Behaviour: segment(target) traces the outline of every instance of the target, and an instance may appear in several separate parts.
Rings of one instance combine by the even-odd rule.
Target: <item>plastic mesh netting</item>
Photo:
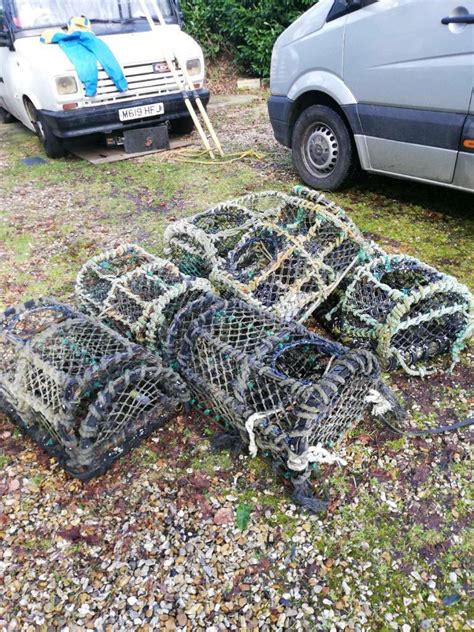
[[[228,423],[238,431],[253,453],[258,449],[268,453],[295,476],[294,482],[298,485],[310,475],[310,463],[319,460],[326,450],[334,447],[350,428],[375,406],[382,406],[384,412],[397,409],[396,401],[380,380],[380,368],[374,356],[368,351],[350,351],[344,347],[312,334],[304,327],[293,322],[286,322],[238,300],[226,301],[209,295],[191,303],[177,315],[168,336],[169,354],[178,358],[178,370],[188,384],[196,400],[205,411]],[[182,319],[189,323],[185,329],[181,323]]]
[[[183,276],[174,264],[148,254],[137,246],[127,244],[105,252],[87,262],[78,275],[76,286],[76,294],[79,303],[86,312],[98,315],[124,335],[144,344],[154,351],[160,351],[168,329],[176,313],[190,301],[197,299],[211,289],[209,282],[203,279],[193,279]],[[99,294],[101,298],[100,304],[95,299]]]
[[[53,300],[41,299],[7,310],[0,318],[0,406],[10,417],[71,474],[84,480],[104,472],[116,458],[137,444],[154,429],[164,424],[175,411],[177,405],[188,399],[187,388],[175,372],[162,366],[158,359],[95,320]]]
[[[298,186],[291,195],[271,191],[252,195],[225,203],[187,220],[182,220],[170,226],[165,233],[166,252],[183,271],[208,278],[224,297],[239,297],[263,309],[272,311],[281,317],[303,320],[338,286],[343,278],[372,252],[372,247],[342,210],[322,195]]]
[[[403,255],[387,255],[378,258],[358,269],[338,304],[326,317],[335,332],[354,345],[361,345],[374,350],[388,368],[392,369],[400,365],[409,373],[414,375],[426,373],[426,367],[412,367],[418,362],[425,365],[438,354],[451,353],[453,361],[457,361],[466,340],[472,333],[474,309],[473,298],[468,289],[453,278],[438,271],[414,258]]]

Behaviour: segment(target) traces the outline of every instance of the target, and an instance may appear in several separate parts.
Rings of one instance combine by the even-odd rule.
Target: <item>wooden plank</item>
[[[111,163],[162,152],[189,146],[194,143],[190,140],[186,140],[170,139],[170,146],[169,150],[164,149],[144,152],[130,153],[126,153],[121,147],[106,147],[88,144],[84,144],[84,142],[74,141],[68,148],[74,155],[92,164],[98,165]]]

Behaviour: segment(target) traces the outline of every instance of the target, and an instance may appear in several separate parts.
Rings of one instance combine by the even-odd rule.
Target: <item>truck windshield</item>
[[[14,22],[17,29],[25,30],[65,26],[71,17],[84,15],[91,20],[94,32],[116,32],[122,30],[121,26],[126,26],[126,30],[142,30],[148,28],[140,0],[14,0],[13,5]],[[176,19],[170,0],[156,0],[167,23],[174,23]],[[159,21],[153,9],[153,2],[147,1],[146,5],[154,20]]]

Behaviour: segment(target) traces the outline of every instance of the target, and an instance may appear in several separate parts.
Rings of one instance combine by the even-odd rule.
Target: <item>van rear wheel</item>
[[[313,188],[331,191],[337,190],[350,182],[359,170],[358,158],[352,137],[344,121],[338,113],[330,107],[319,105],[309,107],[301,113],[294,127],[292,139],[293,160],[294,166],[303,181]]]
[[[8,124],[14,122],[14,117],[2,107],[0,107],[0,124]]]

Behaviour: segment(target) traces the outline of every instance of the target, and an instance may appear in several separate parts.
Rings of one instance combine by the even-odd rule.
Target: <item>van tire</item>
[[[172,132],[178,135],[183,135],[190,134],[194,129],[194,124],[193,120],[190,115],[172,120],[171,123]]]
[[[293,163],[296,170],[306,184],[316,189],[334,191],[350,183],[360,171],[358,157],[352,136],[342,117],[332,108],[321,105],[313,105],[304,110],[295,123],[292,136]]]
[[[62,139],[54,135],[51,129],[43,116],[38,111],[36,114],[37,119],[34,124],[37,134],[43,145],[46,154],[49,158],[54,159],[61,158],[65,156],[67,152]]]
[[[4,108],[0,107],[0,124],[6,124],[13,123],[15,119],[9,112],[4,109]]]

